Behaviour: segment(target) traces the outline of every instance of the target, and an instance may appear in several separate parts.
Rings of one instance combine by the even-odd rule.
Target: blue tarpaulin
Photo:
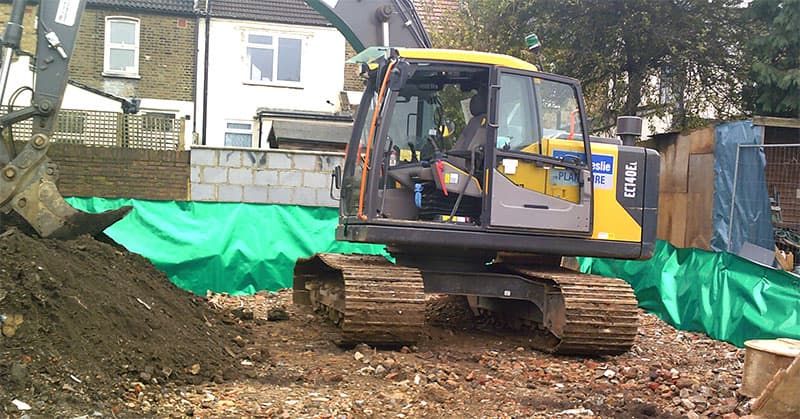
[[[761,131],[764,127],[754,126],[751,121],[737,121],[717,125],[715,132],[715,167],[713,217],[713,233],[710,245],[713,250],[738,254],[745,241],[770,250],[774,247],[769,198],[765,176],[766,159],[763,148],[747,146],[761,144]],[[732,202],[736,203],[731,213]]]

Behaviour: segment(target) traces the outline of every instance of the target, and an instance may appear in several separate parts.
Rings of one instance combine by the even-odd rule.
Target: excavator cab
[[[566,77],[538,72],[533,65],[508,56],[464,51],[440,51],[428,49],[370,48],[355,58],[364,65],[368,78],[341,175],[341,222],[339,239],[414,246],[438,246],[444,240],[452,246],[507,251],[606,256],[633,258],[648,257],[654,243],[655,205],[644,200],[655,195],[644,189],[656,182],[657,154],[639,147],[622,146],[618,140],[591,138],[586,128],[585,111],[579,83]],[[636,178],[628,177],[628,194],[620,170],[636,166]],[[597,217],[598,209],[604,209],[603,217]],[[537,240],[518,240],[526,236]],[[644,175],[649,162],[649,176]]]

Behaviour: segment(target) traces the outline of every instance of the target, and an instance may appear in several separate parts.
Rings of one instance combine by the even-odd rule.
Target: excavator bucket
[[[77,210],[68,204],[58,190],[54,181],[55,165],[46,158],[37,169],[32,170],[30,181],[17,184],[21,188],[11,189],[13,185],[0,182],[0,197],[8,196],[0,208],[3,213],[13,211],[21,217],[43,238],[72,239],[85,234],[94,235],[98,234],[127,215],[131,210],[132,206],[126,206],[118,209],[97,214],[92,214]],[[5,170],[12,166],[8,165],[3,170],[3,177],[10,173]]]

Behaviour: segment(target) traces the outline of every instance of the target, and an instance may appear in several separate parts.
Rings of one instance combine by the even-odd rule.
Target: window
[[[105,34],[104,67],[104,74],[111,75],[138,77],[139,51],[139,19],[123,17],[106,17]]]
[[[224,136],[225,146],[240,147],[252,147],[252,124],[248,122],[230,121],[226,122],[225,137]]]
[[[144,130],[160,132],[172,132],[176,115],[174,113],[158,112],[146,112],[143,114],[142,125]]]
[[[535,79],[537,106],[541,115],[541,123],[544,136],[548,138],[574,139],[582,140],[582,122],[578,104],[577,93],[571,85],[554,81]]]
[[[675,100],[672,87],[674,83],[674,72],[671,66],[668,65],[660,70],[659,85],[659,103],[663,105],[674,103]]]
[[[502,74],[500,81],[499,104],[499,120],[497,148],[531,152],[540,152],[539,148],[535,150],[529,149],[530,145],[539,144],[539,138],[535,115],[532,108],[533,86],[531,78],[512,74]]]
[[[247,50],[248,80],[254,82],[274,84],[298,85],[301,81],[301,68],[302,40],[297,38],[279,37],[268,35],[247,33]]]

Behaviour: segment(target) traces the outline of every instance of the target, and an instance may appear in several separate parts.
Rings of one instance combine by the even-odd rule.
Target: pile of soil
[[[193,384],[230,378],[243,350],[238,343],[249,341],[245,330],[229,324],[229,319],[209,308],[205,301],[177,288],[144,258],[87,236],[71,241],[43,240],[11,227],[0,234],[0,312],[6,320],[0,338],[0,416],[15,411],[11,401],[17,399],[30,405],[35,413],[57,412],[64,413],[76,408],[75,413],[91,413],[93,408],[102,411],[124,411],[125,401],[134,398],[148,386],[157,387],[166,383]]]

